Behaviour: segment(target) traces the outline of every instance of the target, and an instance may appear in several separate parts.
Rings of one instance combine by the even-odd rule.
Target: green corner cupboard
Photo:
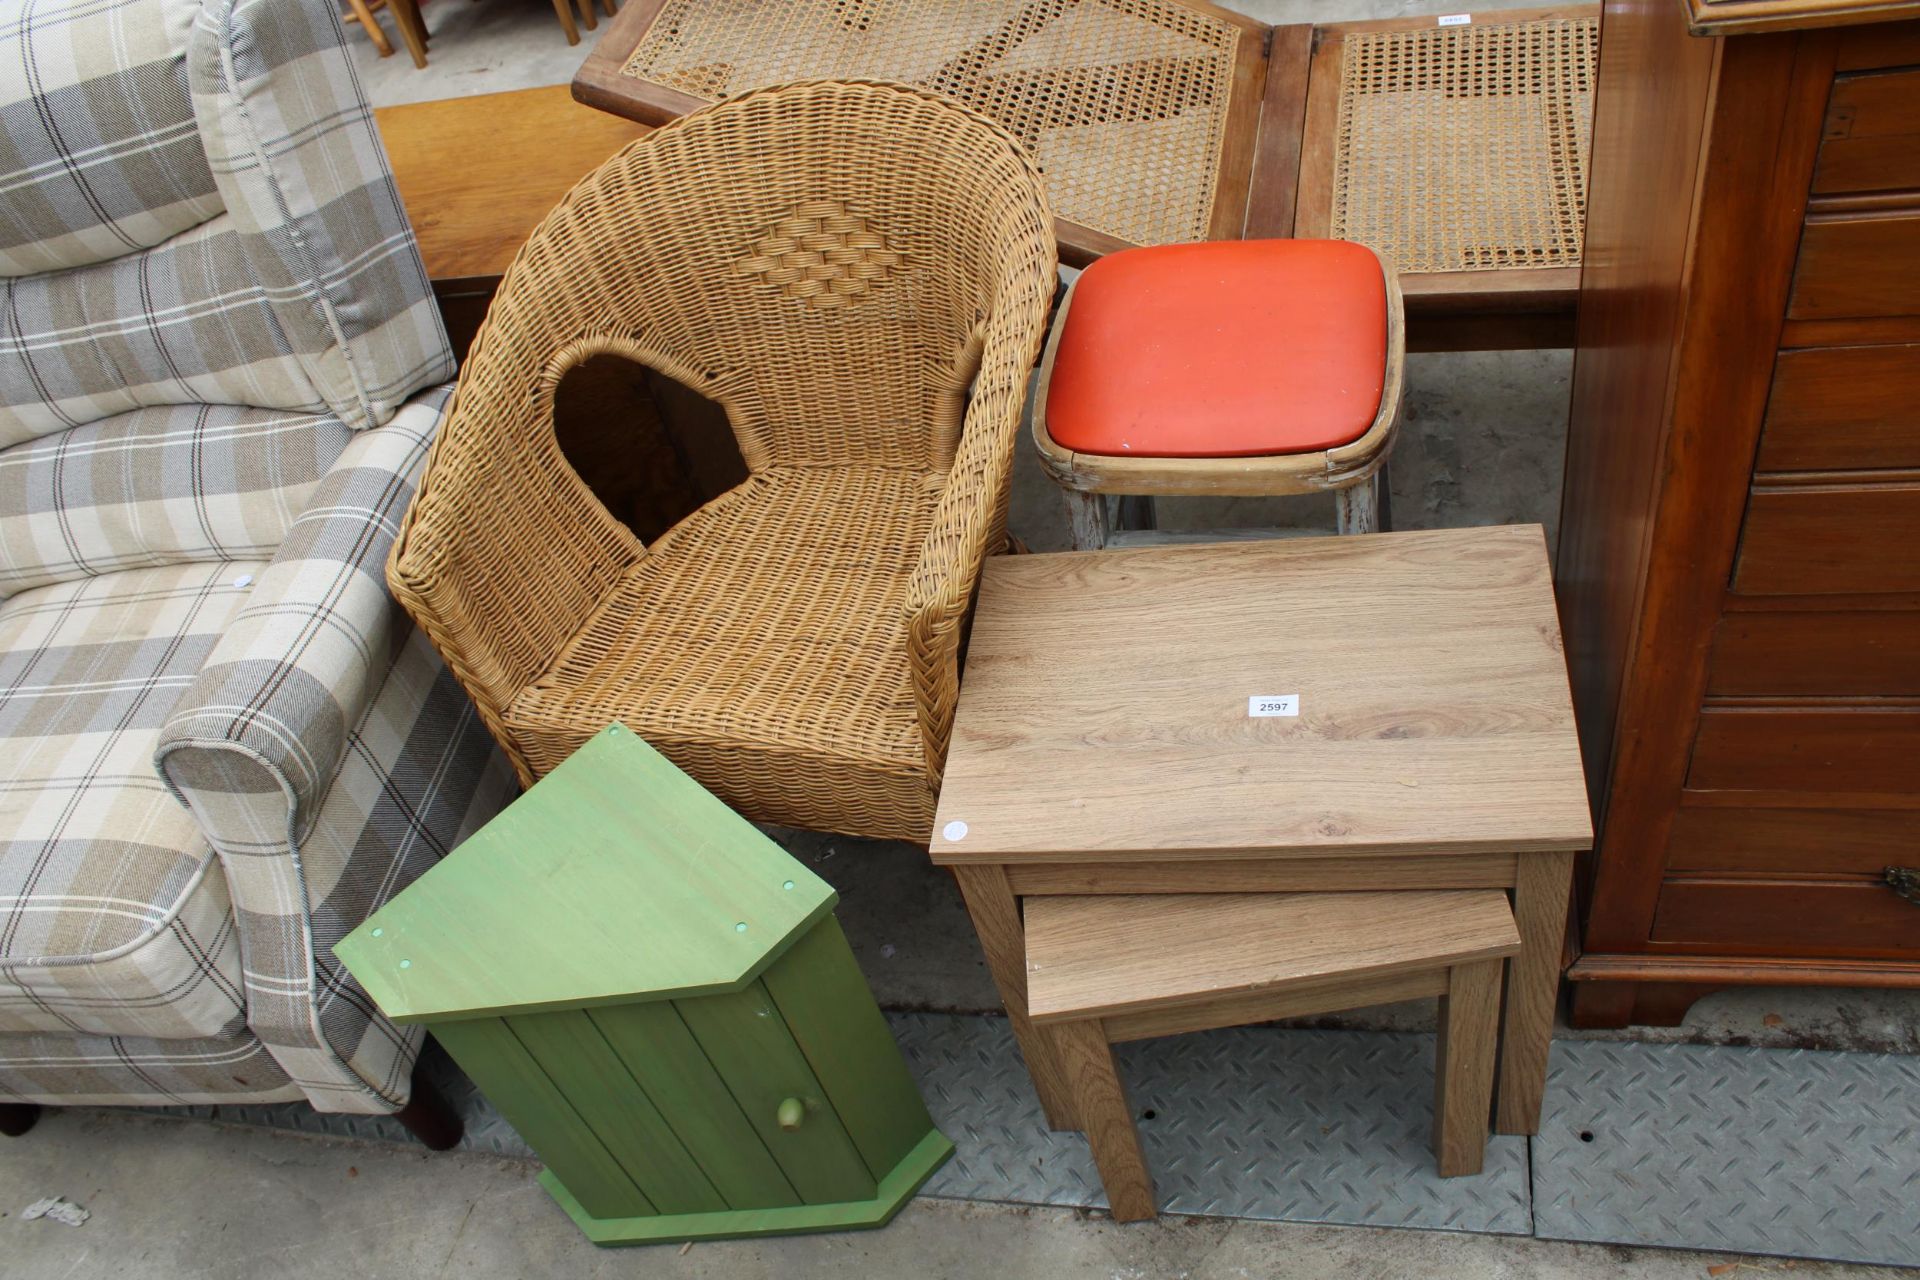
[[[334,948],[338,957],[396,1022],[425,1024],[547,1165],[539,1181],[596,1244],[618,1245],[872,1227],[885,1224],[954,1150],[934,1125],[832,913],[835,891],[624,727],[615,724],[592,740]]]

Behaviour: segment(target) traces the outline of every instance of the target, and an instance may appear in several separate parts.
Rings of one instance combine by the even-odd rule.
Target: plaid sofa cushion
[[[0,298],[0,448],[146,406],[211,402],[331,414],[356,431],[385,422],[413,392],[453,376],[453,358],[370,111],[359,89],[335,9],[323,0],[39,0],[16,8],[11,61],[0,59],[0,108],[70,112],[18,128],[11,155],[0,149],[0,266],[13,265]],[[89,107],[43,96],[75,76],[86,79]],[[189,134],[182,134],[180,44],[182,37]],[[105,84],[111,66],[125,77]]]
[[[244,1031],[232,1037],[168,1040],[139,1037],[41,1034],[0,1035],[0,1099],[83,1106],[227,1104],[300,1100],[304,1095],[287,1077],[258,1038]]]
[[[223,206],[200,143],[189,97],[185,53],[196,6],[186,0],[38,0],[10,6],[0,24],[0,210],[0,275],[19,276],[95,263],[154,245],[217,214]]]
[[[328,405],[310,378],[309,361],[293,348],[269,292],[252,278],[241,237],[225,214],[149,250],[85,268],[0,282],[0,448],[147,406],[201,403],[224,403],[326,413]]]
[[[455,363],[370,109],[361,91],[332,0],[203,0],[190,46],[188,81],[212,172],[256,276],[273,302],[276,316],[331,411],[355,430],[384,422],[413,391],[452,378]]]
[[[318,483],[351,438],[345,425],[332,418],[214,404],[143,409],[0,451],[0,596],[73,578],[141,567],[220,560],[267,559],[279,547]]]
[[[23,592],[0,604],[0,1031],[42,1030],[170,1037],[230,1033],[240,1019],[241,970],[226,886],[200,829],[166,792],[150,761],[162,724],[248,596],[242,577],[264,566],[242,563],[136,570]]]

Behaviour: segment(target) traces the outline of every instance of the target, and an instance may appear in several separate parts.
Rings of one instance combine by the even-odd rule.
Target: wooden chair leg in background
[[[578,45],[580,38],[574,16],[573,0],[552,0],[557,17],[570,45]]]
[[[418,0],[388,0],[389,11],[393,14],[396,26],[416,68],[423,69],[427,66],[427,33]]]
[[[578,0],[578,5],[580,22],[589,31],[597,29],[597,23],[594,0]]]
[[[382,58],[391,56],[395,50],[379,25],[367,0],[348,0],[350,15],[363,28],[379,54]]]
[[[29,1103],[0,1103],[0,1135],[8,1137],[18,1137],[25,1134],[34,1127],[41,1113],[40,1105]]]
[[[1453,966],[1449,971],[1448,990],[1439,1000],[1439,1025],[1435,1063],[1434,1149],[1440,1176],[1447,1177],[1478,1174],[1482,1171],[1489,1132],[1495,1062],[1498,1050],[1498,1027],[1503,960],[1492,960]]]
[[[1154,1190],[1130,1107],[1106,1034],[1097,1019],[1056,1024],[1042,1029],[1042,1034],[1051,1038],[1075,1100],[1078,1119],[1088,1139],[1116,1221],[1135,1221],[1153,1218],[1156,1213]]]
[[[617,15],[617,9],[615,4],[615,0],[600,0],[601,5],[607,16],[612,17]]]

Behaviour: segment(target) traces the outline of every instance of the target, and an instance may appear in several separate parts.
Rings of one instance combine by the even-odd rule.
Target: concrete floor
[[[531,1179],[529,1165],[492,1157],[451,1155],[121,1114],[69,1113],[50,1117],[28,1138],[9,1141],[0,1164],[0,1274],[11,1280],[226,1278],[353,1278],[684,1277],[688,1280],[792,1280],[796,1278],[1089,1280],[1403,1280],[1690,1280],[1791,1271],[1797,1280],[1893,1280],[1893,1269],[1549,1242],[1522,1238],[1172,1217],[1126,1226],[1076,1211],[920,1199],[882,1231],[605,1251],[588,1243]],[[80,1228],[17,1218],[21,1207],[52,1193],[67,1195],[94,1215]]]
[[[30,1137],[0,1144],[0,1276],[354,1276],[523,1275],[1167,1277],[1697,1277],[1791,1270],[1802,1277],[1892,1275],[1882,1270],[1490,1237],[1175,1218],[1123,1228],[1079,1212],[920,1200],[884,1232],[615,1252],[590,1247],[517,1163],[101,1112],[52,1113]],[[1395,522],[1406,528],[1525,522],[1555,525],[1571,361],[1568,351],[1413,356],[1393,478]],[[887,1007],[977,1013],[999,1007],[953,883],[912,846],[785,832],[783,841],[843,893],[840,915],[874,990]],[[567,82],[598,32],[569,49],[547,5],[528,0],[437,0],[424,10],[435,40],[428,71],[414,70],[403,53],[384,60],[351,28],[367,93],[379,105]],[[1920,993],[1752,990],[1708,997],[1681,1028],[1630,1033],[1641,1039],[1920,1052]],[[1331,501],[1162,502],[1161,525],[1176,529],[1267,524],[1331,530]],[[1245,0],[1232,6],[1269,22],[1325,21],[1455,11],[1459,0]],[[1024,451],[1015,478],[1014,527],[1036,551],[1064,547],[1067,530],[1058,497]],[[95,1212],[81,1229],[17,1219],[21,1208],[45,1194],[66,1194]],[[1431,1010],[1421,1004],[1370,1010],[1337,1020],[1344,1026],[1415,1028],[1430,1025]]]

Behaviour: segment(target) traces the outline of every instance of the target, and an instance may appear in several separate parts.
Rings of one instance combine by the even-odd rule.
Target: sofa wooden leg
[[[401,1124],[430,1150],[443,1151],[453,1148],[463,1136],[463,1123],[434,1087],[421,1077],[415,1076],[410,1102],[394,1116]]]
[[[40,1116],[41,1108],[35,1103],[0,1103],[0,1134],[9,1137],[22,1136],[32,1129]]]

